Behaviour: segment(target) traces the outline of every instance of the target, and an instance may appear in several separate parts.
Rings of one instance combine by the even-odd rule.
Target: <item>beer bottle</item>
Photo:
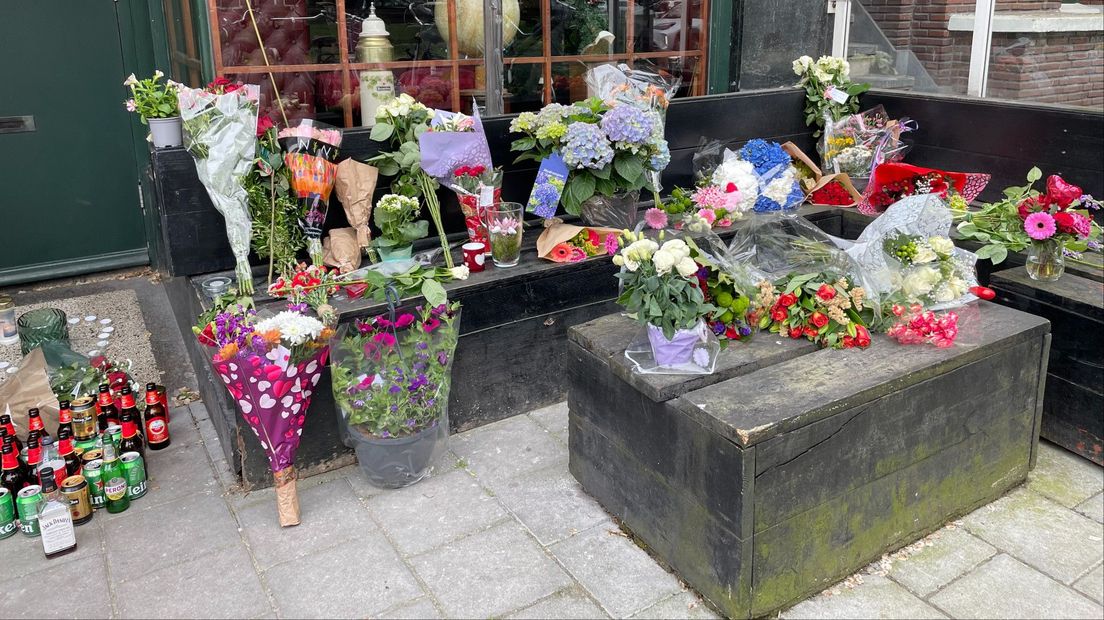
[[[42,452],[38,433],[32,430],[29,434],[27,442],[27,450],[24,465],[24,477],[28,480],[28,484],[35,484],[37,479],[37,471],[42,461]]]
[[[72,415],[70,401],[66,400],[61,400],[59,404],[58,433],[57,434],[60,442],[60,433],[61,429],[67,427],[69,431],[69,436],[72,437]]]
[[[160,450],[170,446],[170,440],[166,407],[161,402],[156,383],[148,383],[146,387],[146,406],[144,414],[145,434],[148,445],[151,450]]]
[[[16,497],[19,490],[23,488],[27,483],[20,466],[11,435],[4,437],[2,449],[2,471],[0,471],[0,485],[8,489],[12,497]]]
[[[139,420],[137,414],[137,410],[134,406],[126,407],[127,397],[131,398],[131,403],[133,403],[133,395],[124,395],[123,400],[124,407],[121,412],[122,437],[118,446],[118,451],[120,455],[133,451],[137,452],[144,457],[144,448],[142,436],[138,431]]]
[[[22,452],[23,446],[22,442],[18,437],[10,415],[5,413],[6,414],[0,414],[0,427],[3,427],[8,435],[13,439],[14,444],[17,455]]]
[[[118,459],[115,447],[112,443],[108,442],[103,445],[103,460],[101,477],[103,481],[104,493],[106,497],[106,508],[109,513],[118,513],[129,509],[130,502],[127,492],[127,482],[121,464]]]
[[[76,549],[76,540],[72,514],[70,508],[69,499],[60,493],[54,470],[46,466],[42,470],[42,501],[39,506],[37,514],[43,549],[47,559],[68,553]]]
[[[28,428],[30,432],[38,431],[40,439],[46,437],[50,436],[41,418],[40,413],[38,408],[31,408],[28,412]]]
[[[75,453],[72,443],[72,433],[69,427],[63,425],[58,428],[58,453],[65,463],[66,477],[72,476],[80,474],[82,467],[81,459]]]
[[[116,407],[108,384],[105,383],[100,385],[98,389],[97,418],[99,432],[103,432],[111,424],[119,424],[119,413]]]

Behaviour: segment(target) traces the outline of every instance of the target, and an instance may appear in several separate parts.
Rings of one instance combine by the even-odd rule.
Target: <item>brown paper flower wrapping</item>
[[[841,205],[826,205],[830,206],[850,207],[858,204],[862,198],[862,194],[855,188],[846,172],[821,176],[815,184],[809,188],[806,193],[809,198],[809,203],[814,205],[818,204],[810,198],[816,191],[828,185],[833,182],[838,182],[845,189],[852,199],[851,204]]]
[[[42,419],[48,428],[55,428],[57,424],[58,408],[58,400],[51,389],[44,355],[41,348],[34,348],[23,360],[17,372],[9,377],[0,387],[0,415],[9,410],[17,430],[25,434],[28,427],[27,411],[31,408],[39,408]]]
[[[294,466],[289,466],[281,470],[274,472],[275,490],[279,523],[281,527],[287,527],[299,525],[301,521],[300,516],[300,511],[297,493],[297,474]]]
[[[568,241],[584,230],[592,230],[601,235],[612,234],[616,235],[621,231],[612,228],[589,226],[580,226],[562,223],[558,222],[546,226],[537,241],[537,247],[538,257],[551,260],[549,256],[553,248],[560,243]]]
[[[372,211],[373,197],[378,177],[378,169],[373,166],[358,162],[350,158],[338,163],[335,191],[345,211],[349,223],[356,231],[358,246],[364,248],[369,247],[371,238],[369,226]]]
[[[348,273],[360,267],[362,254],[358,242],[358,234],[353,228],[339,228],[330,230],[323,243],[323,260],[324,264],[340,269],[343,273]]]

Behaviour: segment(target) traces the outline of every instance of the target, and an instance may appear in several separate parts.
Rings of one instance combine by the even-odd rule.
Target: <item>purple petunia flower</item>
[[[447,365],[448,361],[448,354],[444,351],[440,351],[437,355],[437,360],[441,366]]]

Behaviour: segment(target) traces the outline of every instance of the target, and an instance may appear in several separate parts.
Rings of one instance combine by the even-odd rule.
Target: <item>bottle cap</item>
[[[57,487],[53,468],[48,466],[43,466],[37,471],[41,482],[42,491],[44,494],[54,491]]]

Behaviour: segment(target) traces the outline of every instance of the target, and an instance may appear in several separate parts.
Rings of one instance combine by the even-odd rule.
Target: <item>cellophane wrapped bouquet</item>
[[[239,290],[249,296],[253,291],[252,275],[248,260],[252,227],[247,192],[242,183],[253,167],[256,144],[259,86],[234,84],[223,79],[212,83],[203,89],[181,87],[178,98],[183,128],[183,144],[195,160],[198,177],[205,187],[215,208],[223,215],[228,240],[236,261],[235,271]]]
[[[268,457],[275,481],[278,516],[282,527],[298,525],[300,520],[294,463],[311,398],[326,364],[332,330],[315,317],[309,315],[306,304],[300,304],[271,316],[261,317],[252,309],[238,304],[215,308],[200,319],[200,323],[194,330],[199,342],[209,348],[212,367],[226,387],[243,419],[254,433]]]
[[[304,215],[301,224],[307,239],[308,251],[314,264],[321,265],[323,261],[322,232],[328,210],[329,199],[337,177],[337,159],[342,138],[341,131],[329,125],[304,118],[297,126],[285,128],[278,133],[278,140],[285,153],[284,160],[289,172],[291,190],[301,202]]]

